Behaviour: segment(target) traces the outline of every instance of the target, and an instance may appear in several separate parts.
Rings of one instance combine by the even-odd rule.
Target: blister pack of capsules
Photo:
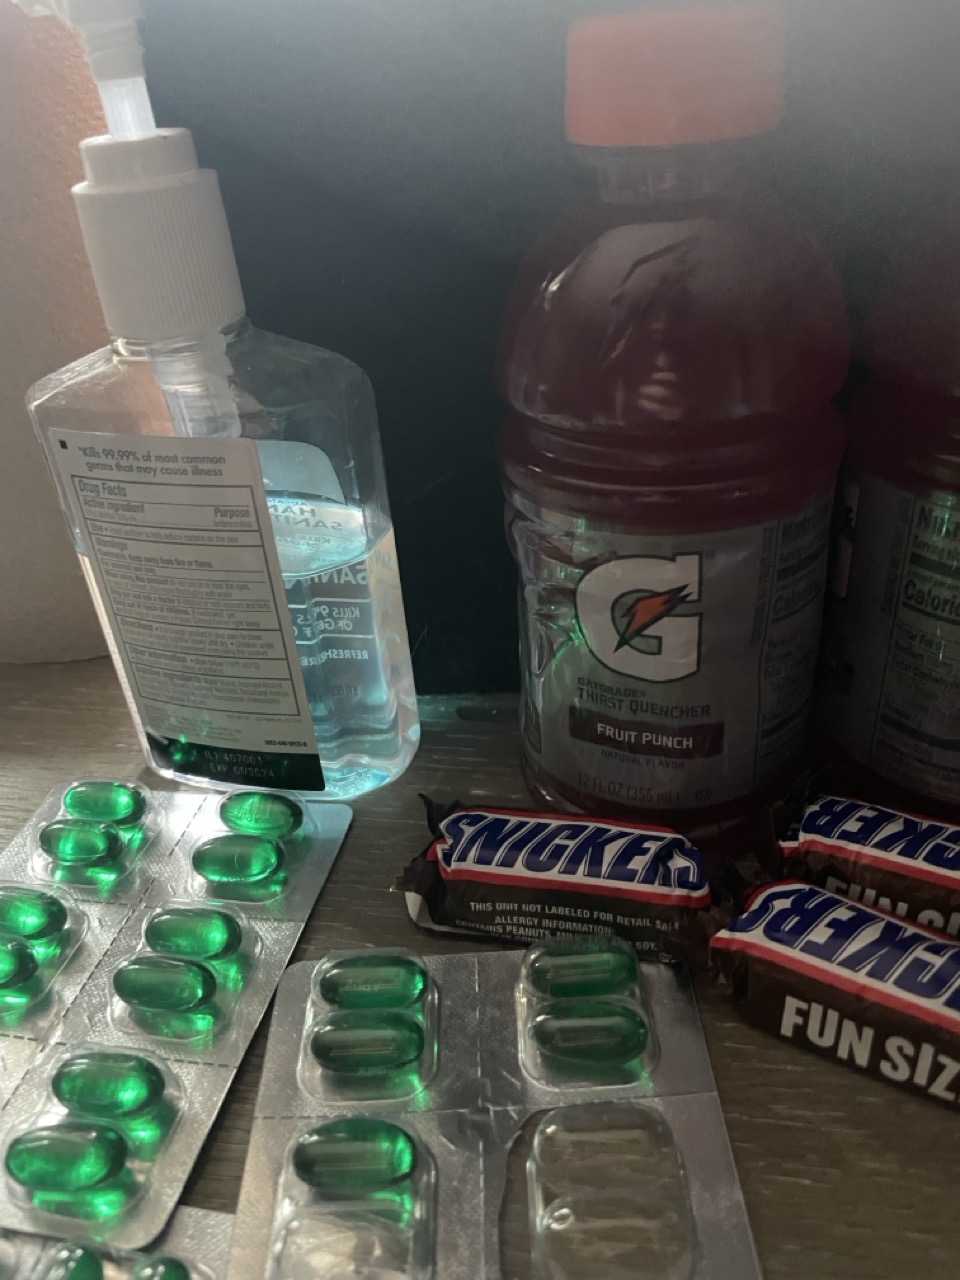
[[[152,792],[134,783],[79,781],[51,792],[27,825],[0,854],[0,1044],[5,1068],[0,1076],[0,1107],[6,1103],[45,1042],[54,1034],[67,1008],[73,1003],[143,895],[200,809],[202,793]]]
[[[149,792],[132,783],[82,781],[57,790],[0,859],[0,948],[0,1014],[16,1070],[0,1114],[0,1226],[135,1250],[155,1238],[164,1226],[341,845],[352,814],[347,806],[308,804],[294,795],[246,789],[215,795]]]
[[[614,937],[591,936],[540,943],[525,952],[425,957],[398,948],[329,953],[319,964],[292,965],[278,991],[231,1251],[230,1280],[517,1280],[755,1280],[760,1273],[692,993],[680,970],[638,962],[632,948]]]
[[[233,1222],[232,1215],[187,1207],[177,1210],[159,1239],[146,1251],[132,1252],[100,1247],[83,1242],[53,1240],[10,1233],[0,1237],[0,1280],[226,1280],[230,1238]]]

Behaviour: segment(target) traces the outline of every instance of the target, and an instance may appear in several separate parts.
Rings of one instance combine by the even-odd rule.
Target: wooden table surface
[[[956,1280],[960,1275],[960,1215],[953,1199],[960,1182],[960,1117],[798,1050],[747,1027],[721,997],[702,986],[698,994],[707,1040],[766,1280]],[[426,831],[418,793],[521,805],[527,800],[519,772],[512,697],[495,699],[429,698],[422,700],[424,742],[412,768],[395,785],[355,803],[355,824],[308,924],[294,959],[318,959],[327,948],[369,942],[408,945],[426,952],[477,949],[475,943],[453,944],[415,931],[392,884],[402,867],[425,843]],[[111,666],[106,659],[82,663],[0,668],[0,844],[12,837],[49,789],[76,776],[136,775],[143,768],[140,751]],[[185,1204],[232,1212],[235,1208],[265,1041],[265,1024],[254,1041],[184,1195]]]

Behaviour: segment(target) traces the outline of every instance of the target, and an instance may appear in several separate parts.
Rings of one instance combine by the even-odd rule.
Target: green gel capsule
[[[608,1001],[552,1001],[533,1019],[530,1032],[542,1055],[562,1063],[603,1066],[622,1066],[637,1058],[645,1049],[648,1039],[648,1029],[645,1021],[632,1006]]]
[[[29,949],[19,941],[0,942],[0,1000],[3,994],[24,987],[36,975],[38,968],[37,961]]]
[[[424,1034],[420,1023],[406,1014],[386,1011],[382,1012],[350,1011],[331,1014],[314,1030],[310,1040],[311,1053],[320,1067],[333,1073],[352,1076],[378,1075],[397,1071],[414,1063],[421,1057],[424,1049]]]
[[[147,945],[158,954],[196,960],[214,960],[231,955],[240,948],[242,941],[241,926],[235,917],[226,912],[199,906],[195,907],[168,907],[155,914],[147,924],[144,935]]]
[[[197,846],[192,859],[194,870],[205,880],[215,883],[238,884],[252,884],[265,880],[280,870],[283,860],[283,850],[278,842],[270,838],[246,834],[231,834],[214,837]]]
[[[97,1222],[104,1222],[116,1218],[127,1210],[140,1194],[141,1188],[130,1169],[125,1167],[119,1175],[95,1187],[74,1192],[46,1191],[31,1192],[30,1201],[37,1211],[65,1217]]]
[[[104,1273],[101,1260],[97,1254],[82,1246],[66,1243],[57,1248],[41,1274],[41,1280],[103,1280]]]
[[[158,1256],[138,1263],[133,1272],[132,1280],[191,1280],[190,1272],[186,1266],[177,1259],[166,1256]]]
[[[51,1082],[52,1091],[57,1100],[70,1111],[86,1114],[104,1120],[121,1120],[132,1117],[156,1105],[165,1093],[165,1081],[162,1072],[153,1062],[132,1053],[103,1051],[81,1053],[70,1057],[59,1066]]]
[[[346,1009],[398,1008],[414,1004],[422,998],[426,989],[427,977],[425,970],[416,960],[408,956],[371,953],[334,960],[322,970],[318,984],[318,992],[325,1003]]]
[[[373,1118],[352,1117],[332,1121],[313,1129],[298,1139],[293,1149],[292,1160],[295,1173],[307,1185],[330,1196],[343,1197],[359,1193],[371,1194],[394,1188],[410,1179],[418,1162],[415,1142],[406,1131],[389,1122]]]
[[[548,943],[536,948],[527,961],[526,974],[531,986],[541,995],[557,998],[570,998],[624,994],[631,990],[637,979],[637,961],[632,953],[599,940],[591,945],[572,942]]]
[[[54,895],[20,886],[0,886],[0,937],[14,937],[26,942],[42,941],[55,936],[66,928],[68,920],[67,910],[63,903]]]
[[[78,819],[62,819],[47,824],[39,831],[40,848],[54,861],[67,865],[98,866],[118,860],[124,852],[123,840],[117,828],[110,824]]]
[[[15,1138],[8,1147],[5,1160],[7,1172],[17,1182],[32,1191],[66,1193],[78,1192],[98,1186],[119,1174],[124,1167],[128,1152],[127,1144],[119,1132],[109,1127],[73,1121],[64,1121],[58,1124],[30,1130]]]
[[[141,822],[146,813],[147,801],[145,794],[137,788],[120,782],[87,781],[74,784],[64,794],[63,807],[71,817],[124,826],[131,826]]]
[[[216,992],[216,980],[212,972],[204,965],[191,961],[151,955],[140,955],[127,962],[114,973],[113,982],[114,990],[121,1000],[135,1009],[150,1013],[189,1012],[210,1001]]]
[[[219,807],[220,819],[232,832],[281,839],[288,837],[300,829],[303,822],[303,809],[294,799],[282,794],[258,791],[236,792],[224,798]]]

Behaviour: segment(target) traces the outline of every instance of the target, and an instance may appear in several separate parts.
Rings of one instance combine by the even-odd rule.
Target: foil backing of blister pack
[[[324,1005],[313,998],[313,976],[319,966],[309,962],[292,965],[282,979],[276,998],[238,1212],[239,1233],[231,1252],[230,1277],[272,1276],[276,1280],[313,1280],[307,1269],[290,1275],[281,1272],[284,1225],[295,1210],[288,1159],[290,1145],[316,1118],[346,1115],[382,1115],[408,1129],[425,1143],[434,1162],[437,1190],[434,1265],[445,1280],[477,1280],[476,1258],[482,1247],[482,1223],[463,1214],[461,1206],[480,1204],[482,1164],[474,1109],[479,1096],[476,968],[473,956],[432,956],[422,960],[438,996],[437,1024],[442,1045],[448,1039],[452,1050],[439,1055],[437,1069],[423,1092],[415,1096],[363,1101],[339,1098],[333,1090],[316,1092],[305,1086],[300,1064],[307,1032]]]
[[[286,863],[280,889],[265,901],[235,900],[230,886],[201,881],[191,864],[191,853],[205,838],[227,833],[217,815],[223,796],[163,792],[152,812],[157,830],[140,853],[136,895],[115,903],[88,895],[79,901],[89,907],[96,944],[85,964],[67,966],[57,1015],[31,1045],[29,1056],[16,1057],[17,1081],[0,1113],[0,1151],[6,1156],[12,1140],[33,1127],[69,1118],[50,1093],[55,1066],[71,1053],[120,1051],[159,1058],[175,1086],[180,1112],[154,1157],[142,1169],[132,1153],[129,1167],[139,1170],[136,1191],[126,1208],[113,1216],[87,1220],[74,1214],[41,1212],[8,1173],[0,1174],[0,1224],[13,1229],[108,1243],[115,1248],[136,1250],[157,1236],[169,1218],[233,1077],[341,845],[353,814],[346,805],[307,804],[305,828],[284,843]],[[115,991],[113,979],[120,967],[151,952],[144,937],[144,925],[157,911],[170,906],[222,907],[240,920],[247,964],[239,981],[216,989],[208,1026],[185,1017],[179,1026],[157,1020],[139,1026]],[[59,808],[60,788],[13,844],[12,870],[26,873],[35,855],[36,832]],[[0,855],[0,877],[6,870],[5,855]]]
[[[188,1266],[192,1280],[226,1280],[231,1234],[234,1220],[232,1215],[190,1207],[180,1207],[175,1212],[165,1230],[148,1251],[148,1257],[167,1256],[175,1258]],[[5,1264],[14,1267],[9,1273],[0,1270],[4,1280],[43,1280],[57,1249],[57,1242],[38,1237],[8,1233],[0,1242],[0,1250],[6,1250],[6,1259],[0,1254],[0,1266]],[[143,1261],[143,1255],[110,1252],[105,1253],[105,1280],[129,1280],[137,1263]]]
[[[380,1117],[425,1140],[435,1164],[440,1192],[432,1267],[427,1272],[366,1269],[354,1257],[346,1274],[403,1280],[528,1280],[553,1280],[562,1273],[538,1270],[532,1237],[528,1247],[501,1237],[501,1214],[517,1196],[507,1196],[511,1152],[535,1118],[584,1106],[634,1108],[663,1119],[675,1142],[693,1228],[689,1267],[662,1274],[670,1280],[759,1280],[758,1264],[691,988],[683,973],[654,964],[640,966],[639,1001],[653,1031],[642,1077],[627,1084],[546,1083],[532,1079],[523,1065],[521,1021],[525,1013],[518,986],[524,952],[424,957],[422,962],[440,993],[438,1070],[419,1093],[405,1099],[345,1098],[335,1089],[317,1089],[303,1069],[307,1031],[322,1008],[312,979],[321,966],[305,963],[290,967],[277,995],[231,1253],[230,1280],[328,1280],[341,1272],[303,1264],[295,1273],[278,1270],[296,1177],[291,1165],[292,1144],[315,1125],[346,1116]]]

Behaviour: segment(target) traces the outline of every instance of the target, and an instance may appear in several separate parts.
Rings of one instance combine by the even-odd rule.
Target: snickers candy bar
[[[828,794],[807,805],[799,823],[782,842],[786,872],[834,892],[954,936],[960,935],[960,828],[941,822]]]
[[[955,1107],[960,1099],[960,945],[935,933],[804,882],[773,883],[757,891],[744,913],[711,938],[711,958],[748,1020],[766,1031],[877,1078]]]
[[[401,881],[411,919],[427,929],[526,943],[550,936],[605,932],[616,933],[632,944],[641,956],[670,960],[668,937],[690,913],[707,907],[711,900],[700,852],[682,836],[667,829],[579,817],[553,816],[483,806],[454,808],[436,821],[434,843],[408,867]]]

